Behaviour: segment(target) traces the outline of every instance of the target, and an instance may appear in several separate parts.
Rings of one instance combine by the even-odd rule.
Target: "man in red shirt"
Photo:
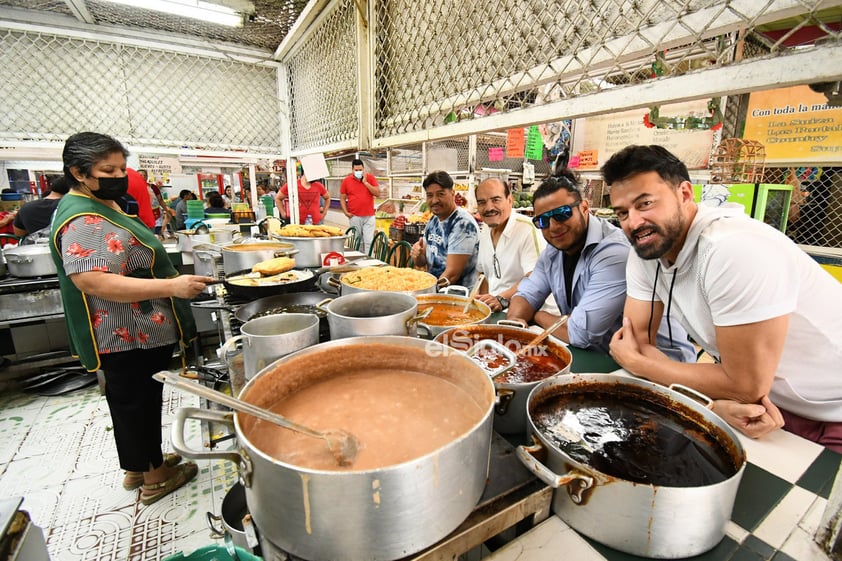
[[[317,181],[310,182],[302,172],[297,180],[298,190],[299,224],[305,224],[307,216],[310,216],[312,224],[320,224],[330,204],[330,194],[323,184]],[[289,203],[289,187],[286,183],[279,191],[275,198],[281,218],[288,220],[290,216]]]
[[[353,172],[343,179],[340,189],[340,202],[343,212],[349,219],[350,226],[355,227],[357,231],[362,233],[362,243],[360,248],[363,253],[367,252],[373,240],[375,229],[374,197],[379,194],[378,182],[372,174],[365,173],[363,163],[360,159],[354,159],[352,163]]]

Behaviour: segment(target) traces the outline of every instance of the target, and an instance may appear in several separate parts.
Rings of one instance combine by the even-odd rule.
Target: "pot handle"
[[[407,320],[406,325],[408,329],[413,323],[417,323],[419,327],[422,326],[426,330],[428,334],[430,333],[429,326],[420,322],[425,319],[431,314],[433,310],[433,306],[429,306],[418,312],[417,312],[415,316]]]
[[[535,454],[539,453],[545,448],[540,443],[536,443],[531,446],[519,445],[516,449],[516,455],[524,466],[543,482],[552,488],[557,489],[566,485],[571,499],[575,504],[581,504],[583,499],[582,493],[593,486],[594,478],[572,469],[566,475],[558,475],[536,458]]]
[[[326,306],[331,303],[334,299],[335,298],[325,298],[316,304],[316,308],[321,311],[327,313],[328,313]]]
[[[14,254],[9,253],[5,254],[5,258],[8,263],[19,264],[28,264],[33,262],[32,258],[21,256]]]
[[[689,387],[676,383],[670,385],[669,389],[686,396],[702,404],[706,408],[712,410],[714,402],[711,398]]]
[[[292,249],[286,250],[278,250],[273,253],[274,257],[291,257],[299,253],[300,250],[296,248]]]
[[[497,325],[504,326],[514,327],[526,329],[528,327],[523,321],[517,320],[502,319],[497,321]]]
[[[442,293],[447,295],[454,294],[460,296],[468,297],[470,293],[469,288],[459,285],[449,285],[443,288]]]
[[[209,511],[206,513],[207,519],[207,523],[210,530],[212,536],[216,538],[220,538],[224,537],[225,533],[224,527],[221,525],[223,520],[221,516],[216,515]],[[217,524],[221,524],[218,528]]]
[[[472,358],[482,349],[487,348],[492,350],[502,355],[506,360],[506,364],[492,370],[488,370],[484,368],[488,374],[492,379],[509,370],[514,367],[517,361],[517,356],[510,350],[496,341],[488,339],[483,339],[478,342],[469,349],[466,354]]]
[[[185,420],[190,419],[228,424],[233,430],[233,413],[194,407],[184,407],[176,409],[171,431],[171,440],[174,450],[181,455],[193,459],[221,459],[233,462],[239,466],[243,458],[240,453],[231,451],[205,452],[192,449],[187,445],[184,437],[185,427]]]

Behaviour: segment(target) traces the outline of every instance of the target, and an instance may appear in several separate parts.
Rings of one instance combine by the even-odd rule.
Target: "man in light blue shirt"
[[[444,285],[455,284],[472,288],[477,278],[476,264],[479,244],[478,227],[474,218],[466,211],[456,205],[452,178],[445,171],[434,171],[425,178],[422,184],[426,194],[426,201],[433,216],[427,224],[423,235],[413,246],[411,254],[416,267],[435,275]]]
[[[611,337],[622,326],[622,315],[626,297],[625,271],[630,245],[622,230],[605,221],[589,214],[589,202],[581,197],[575,175],[569,170],[562,170],[558,175],[543,182],[533,195],[534,217],[533,222],[542,232],[548,243],[530,276],[521,281],[516,295],[511,301],[507,318],[536,323],[544,328],[551,325],[560,317],[539,310],[549,294],[553,295],[561,313],[570,316],[568,322],[554,332],[555,336],[577,347],[590,348],[608,354]],[[658,347],[678,360],[695,362],[695,352],[684,330],[676,324],[659,330]],[[671,327],[671,337],[661,337],[661,330],[666,334]]]

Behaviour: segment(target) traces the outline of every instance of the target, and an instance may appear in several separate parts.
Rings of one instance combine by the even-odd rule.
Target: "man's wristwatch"
[[[509,305],[509,300],[498,295],[496,298],[500,304],[503,310],[507,309]]]

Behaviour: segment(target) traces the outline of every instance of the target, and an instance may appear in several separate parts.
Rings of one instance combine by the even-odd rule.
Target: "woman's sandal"
[[[140,487],[144,481],[142,472],[126,471],[123,482],[123,487],[128,491],[132,491]],[[182,457],[175,453],[164,454],[164,462],[169,467],[173,467],[177,465],[182,461]]]
[[[143,484],[141,487],[140,500],[143,505],[149,505],[156,502],[165,496],[181,487],[193,479],[198,474],[198,468],[196,464],[191,462],[187,462],[176,466],[176,473],[169,479],[160,483],[150,484]]]

